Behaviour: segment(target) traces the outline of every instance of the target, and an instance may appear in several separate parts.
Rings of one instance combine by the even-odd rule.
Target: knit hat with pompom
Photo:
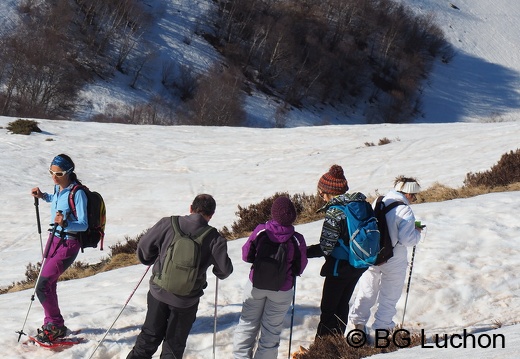
[[[343,194],[349,190],[348,183],[344,175],[344,172],[341,166],[335,164],[331,166],[328,172],[322,175],[318,183],[318,190],[324,193],[334,195],[338,195]]]

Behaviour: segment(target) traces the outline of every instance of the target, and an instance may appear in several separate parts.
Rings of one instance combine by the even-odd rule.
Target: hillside
[[[447,64],[440,62],[435,63],[432,75],[424,81],[422,114],[414,122],[480,122],[517,120],[520,107],[519,83],[518,37],[519,3],[513,0],[497,0],[490,7],[486,1],[460,1],[452,7],[448,1],[423,0],[419,1],[400,0],[420,14],[432,14],[455,50],[455,57]],[[76,119],[89,118],[96,114],[148,101],[154,92],[161,91],[161,72],[165,63],[172,62],[178,67],[185,66],[199,72],[205,72],[213,63],[222,61],[221,56],[201,36],[201,26],[211,21],[211,15],[215,10],[211,2],[179,0],[164,2],[157,0],[149,0],[144,3],[154,16],[154,23],[142,39],[158,50],[142,70],[139,86],[132,88],[133,75],[116,72],[114,77],[99,79],[81,91],[82,104]],[[315,106],[301,109],[292,108],[283,123],[288,127],[344,123],[366,123],[366,108],[360,108]],[[276,121],[276,111],[279,105],[275,98],[253,90],[246,98],[247,126],[272,127]],[[13,9],[18,1],[11,0],[0,3],[0,23],[5,24],[4,31],[12,27],[15,18]],[[265,108],[260,117],[255,108],[260,105]]]

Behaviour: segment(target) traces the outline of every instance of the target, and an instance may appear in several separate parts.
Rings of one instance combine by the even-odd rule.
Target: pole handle
[[[36,211],[37,225],[38,229],[38,233],[41,234],[42,232],[41,228],[41,224],[39,212],[39,199],[36,197],[34,197],[34,203]]]

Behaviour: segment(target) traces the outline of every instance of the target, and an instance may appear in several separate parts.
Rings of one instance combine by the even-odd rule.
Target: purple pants
[[[74,239],[65,240],[60,245],[61,238],[55,236],[51,238],[50,234],[46,247],[49,249],[47,257],[44,262],[40,278],[36,286],[36,293],[41,304],[44,310],[44,325],[51,323],[57,326],[64,326],[64,321],[58,304],[57,289],[57,281],[60,276],[75,260],[81,247],[79,241]]]

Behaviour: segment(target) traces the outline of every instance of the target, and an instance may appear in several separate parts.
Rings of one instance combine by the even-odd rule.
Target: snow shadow
[[[199,316],[196,320],[190,332],[190,335],[195,334],[204,334],[213,333],[214,323],[214,316]],[[239,323],[240,311],[235,313],[228,313],[217,316],[217,330],[220,331],[235,327]],[[302,305],[295,305],[295,310],[293,322],[293,326],[302,325],[305,317],[310,314],[319,315],[319,308]],[[284,321],[290,324],[291,310],[290,308]]]
[[[483,115],[495,121],[501,121],[501,114],[520,109],[520,73],[498,64],[488,62],[480,58],[474,57],[465,53],[457,53],[449,64],[437,63],[427,81],[428,87],[424,90],[423,109],[425,115],[423,119],[418,118],[416,122],[433,122],[437,123],[462,122],[469,118],[473,121],[481,120]]]

